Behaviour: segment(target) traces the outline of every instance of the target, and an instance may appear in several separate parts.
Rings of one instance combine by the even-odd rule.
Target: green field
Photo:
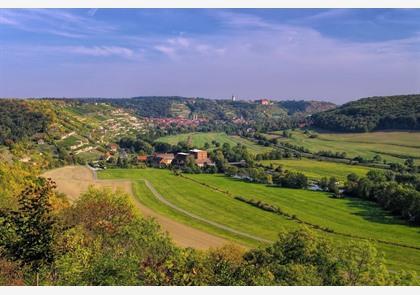
[[[375,168],[371,168],[362,166],[351,165],[340,163],[331,162],[315,160],[302,158],[302,159],[265,160],[261,161],[262,164],[267,165],[273,164],[274,168],[281,164],[286,170],[295,171],[304,173],[309,178],[318,180],[323,177],[329,177],[333,176],[337,178],[341,181],[345,180],[348,174],[354,173],[360,176],[365,176],[369,170],[373,170]]]
[[[279,138],[282,142],[288,142],[295,145],[303,146],[313,152],[324,150],[330,150],[336,152],[346,152],[348,157],[352,158],[359,155],[370,160],[377,154],[383,158],[390,162],[398,162],[402,163],[409,157],[420,159],[420,132],[399,131],[391,132],[352,133],[318,133],[318,138],[310,138],[301,130],[296,130],[291,132],[293,138],[284,138],[279,136],[280,132],[274,132],[267,135],[272,138],[275,137]]]
[[[76,157],[84,161],[94,161],[99,160],[103,153],[96,150],[91,150],[93,151],[79,153]]]
[[[169,136],[161,137],[156,141],[165,142],[174,145],[182,141],[186,141],[191,138],[192,145],[198,148],[202,148],[206,142],[210,144],[211,147],[215,147],[211,143],[213,140],[221,144],[225,143],[229,143],[232,147],[239,143],[247,147],[249,151],[255,154],[259,153],[263,153],[271,150],[271,148],[258,145],[246,139],[242,138],[238,136],[231,136],[224,133],[217,133],[213,132],[207,133],[202,133],[196,132],[194,133],[189,133]]]
[[[62,148],[64,148],[68,149],[72,146],[77,144],[81,141],[85,141],[85,139],[80,136],[76,135],[72,135],[62,140],[57,141],[57,145],[61,147]]]
[[[99,173],[100,178],[117,178],[130,179],[134,181],[134,191],[141,202],[160,213],[187,224],[249,246],[257,246],[259,242],[230,233],[203,222],[196,220],[170,208],[157,200],[146,187],[141,179],[148,179],[156,189],[160,193],[173,204],[196,215],[240,231],[273,241],[281,229],[297,229],[300,225],[296,221],[256,208],[235,199],[231,196],[239,195],[276,205],[289,214],[294,214],[304,221],[333,229],[337,233],[349,234],[361,237],[374,239],[411,246],[420,246],[420,239],[419,228],[407,226],[404,222],[391,217],[373,203],[356,199],[333,199],[326,193],[282,188],[270,187],[260,184],[253,184],[235,180],[221,175],[210,175],[206,174],[192,175],[185,175],[193,180],[173,175],[168,170],[150,169],[116,169],[103,171]],[[404,247],[391,245],[377,242],[377,247],[386,254],[387,262],[393,269],[404,269],[420,271],[420,250]],[[334,239],[338,244],[349,240],[349,237],[318,231],[322,235],[326,235]],[[197,181],[230,192],[230,196],[196,182]]]

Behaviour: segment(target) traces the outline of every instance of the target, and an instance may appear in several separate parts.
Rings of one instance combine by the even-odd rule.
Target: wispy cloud
[[[98,10],[98,8],[91,8],[93,9],[89,9],[88,14],[88,15],[92,17],[93,16],[95,15]]]
[[[233,28],[246,29],[253,28],[274,29],[279,28],[277,24],[267,21],[260,17],[255,15],[240,13],[229,11],[216,11],[214,14],[219,20],[222,24]]]
[[[115,31],[115,27],[105,23],[97,21],[91,18],[78,15],[65,10],[51,9],[0,9],[0,24],[11,26],[17,29],[25,31],[47,34],[71,38],[84,38],[96,34],[107,33]]]
[[[217,29],[190,31],[183,27],[178,31],[172,28],[165,30],[158,29],[152,32],[136,31],[138,18],[132,20],[126,31],[105,23],[99,22],[89,15],[94,12],[75,13],[67,10],[37,10],[30,12],[14,11],[0,14],[0,24],[60,36],[65,36],[72,39],[52,38],[55,42],[40,46],[17,43],[1,49],[0,66],[8,64],[8,77],[2,77],[4,85],[12,85],[20,91],[21,80],[31,83],[36,80],[38,84],[32,86],[45,96],[44,89],[55,89],[57,95],[80,96],[123,96],[169,94],[204,96],[219,98],[234,93],[241,97],[304,98],[331,98],[338,102],[363,96],[420,91],[420,33],[411,33],[398,38],[382,40],[375,39],[359,41],[355,38],[340,38],[334,37],[317,28],[321,22],[330,20],[334,23],[342,18],[347,21],[360,21],[348,16],[349,10],[330,10],[314,13],[309,17],[290,17],[287,22],[250,13],[217,10],[209,12],[207,17]],[[67,93],[60,93],[63,80],[71,84]],[[124,26],[127,22],[115,20],[111,24]],[[391,17],[387,16],[376,21],[385,22]],[[33,79],[41,73],[45,79]],[[20,67],[15,64],[25,64],[25,70]],[[89,85],[103,85],[93,88]]]
[[[155,45],[151,47],[159,52],[160,52],[173,59],[180,59],[188,56],[193,57],[199,55],[223,55],[225,50],[219,40],[208,40],[207,38],[191,37],[179,36],[177,37],[173,37],[162,40],[154,40]]]
[[[58,46],[49,46],[45,45],[41,46],[32,46],[28,48],[5,46],[0,46],[0,51],[10,54],[12,51],[15,56],[24,59],[31,59],[37,57],[43,59],[48,56],[48,57],[74,59],[76,55],[82,56],[99,57],[97,58],[104,57],[109,58],[114,57],[124,59],[138,60],[142,57],[142,52],[139,48],[137,50],[130,48],[118,46],[81,46],[83,45],[73,46],[66,45]]]
[[[300,22],[305,21],[309,22],[314,21],[323,21],[333,19],[341,18],[346,15],[347,15],[352,11],[349,9],[328,9],[330,10],[320,12],[306,17],[298,18],[296,19]]]
[[[1,14],[0,15],[0,24],[13,25],[18,25],[18,22],[17,21],[7,17]]]
[[[134,51],[131,49],[122,47],[114,46],[95,46],[91,47],[81,46],[70,46],[66,47],[63,47],[60,49],[68,53],[87,55],[91,56],[104,57],[113,56],[117,56],[125,58],[130,58],[134,56]]]

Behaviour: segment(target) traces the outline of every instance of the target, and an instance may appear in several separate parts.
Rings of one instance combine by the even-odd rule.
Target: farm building
[[[175,157],[174,154],[170,153],[156,153],[149,157],[152,162],[157,165],[165,165],[167,166],[171,164]]]
[[[112,143],[108,145],[108,149],[112,152],[117,152],[118,148],[118,145],[113,143]]]
[[[183,165],[185,164],[187,159],[190,154],[188,153],[181,152],[177,153],[175,157],[173,162],[178,165]]]
[[[203,150],[193,149],[188,152],[189,153],[181,152],[177,153],[174,159],[173,164],[178,165],[185,165],[187,161],[188,158],[192,158],[196,164],[197,166],[202,167],[207,165],[211,166],[215,165],[214,164],[208,157],[207,151]]]
[[[208,158],[208,156],[207,151],[203,150],[196,149],[190,150],[190,155],[194,156],[195,162],[199,167],[202,167],[206,165],[213,165],[212,161]]]
[[[146,155],[138,155],[137,158],[138,161],[141,162],[146,162],[148,158],[148,156]]]
[[[270,100],[266,99],[259,99],[261,100],[256,100],[257,103],[263,105],[267,105],[271,104]]]

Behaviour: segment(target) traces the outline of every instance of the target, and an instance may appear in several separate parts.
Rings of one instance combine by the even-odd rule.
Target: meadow
[[[346,180],[348,174],[354,173],[359,176],[365,176],[367,172],[374,169],[369,167],[352,165],[341,163],[332,162],[308,159],[304,158],[300,159],[293,159],[271,160],[264,160],[259,162],[267,166],[271,164],[275,167],[282,165],[284,169],[292,171],[304,173],[307,177],[311,179],[318,180],[324,177],[330,178],[329,177],[333,176],[342,181]]]
[[[156,140],[160,142],[165,142],[174,145],[182,141],[187,141],[190,137],[192,145],[198,148],[203,148],[205,143],[209,143],[211,148],[215,146],[211,144],[213,140],[221,144],[225,143],[229,143],[232,147],[239,143],[247,147],[250,152],[255,154],[262,153],[266,152],[271,150],[271,148],[258,145],[246,139],[236,136],[227,135],[226,133],[218,132],[220,133],[213,132],[203,133],[197,132],[193,132],[195,133],[190,133],[174,135],[162,137]]]
[[[291,138],[284,138],[280,136],[281,132],[274,132],[266,135],[271,138],[275,137],[280,139],[283,142],[288,142],[292,144],[305,147],[314,153],[323,150],[330,150],[336,152],[347,152],[347,157],[352,158],[359,155],[367,159],[372,159],[375,155],[379,155],[389,162],[396,162],[403,163],[406,158],[412,157],[416,159],[418,164],[420,157],[420,132],[399,131],[387,132],[353,133],[329,133],[319,132],[317,138],[311,138],[301,130],[293,130]]]
[[[335,233],[318,232],[333,239],[339,244],[346,242],[349,238],[339,234],[349,235],[409,246],[405,247],[375,242],[379,250],[385,252],[387,264],[394,269],[403,269],[420,271],[420,251],[408,247],[417,247],[420,243],[419,228],[407,226],[404,222],[391,216],[372,203],[357,199],[334,199],[328,193],[264,186],[266,185],[247,183],[219,175],[199,174],[182,177],[174,175],[169,170],[149,169],[114,169],[99,172],[99,177],[105,179],[128,179],[133,181],[133,190],[139,201],[148,207],[163,215],[197,228],[247,246],[255,246],[262,245],[259,241],[229,232],[188,216],[168,206],[157,200],[145,185],[143,179],[149,180],[156,190],[173,204],[182,209],[206,219],[253,236],[273,241],[281,230],[297,229],[301,225],[295,221],[280,215],[265,211],[234,199],[238,195],[251,199],[259,200],[280,207],[283,211],[296,216],[303,221],[332,229]],[[220,191],[229,191],[225,193]]]

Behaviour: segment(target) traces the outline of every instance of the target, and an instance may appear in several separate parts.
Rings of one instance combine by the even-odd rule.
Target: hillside
[[[317,101],[296,101],[292,100],[280,101],[271,101],[271,103],[265,105],[255,101],[242,101],[216,100],[201,98],[190,98],[174,96],[164,97],[153,96],[149,97],[136,97],[129,99],[107,99],[105,100],[117,106],[135,109],[138,115],[146,117],[164,117],[195,118],[199,118],[213,120],[233,120],[237,119],[252,120],[266,118],[280,118],[297,113],[310,114],[330,109],[336,107],[333,103]]]
[[[279,101],[278,104],[281,107],[287,110],[289,115],[293,115],[297,114],[308,115],[317,113],[333,109],[337,107],[334,103],[322,101],[316,101],[312,100],[308,101],[302,100],[297,101],[295,100],[286,100],[282,101]]]
[[[81,102],[77,100],[5,100],[0,100],[0,148],[5,145],[0,151],[0,159],[5,159],[9,162],[17,161],[37,166],[42,169],[54,167],[66,163],[84,163],[91,160],[98,160],[105,152],[109,143],[116,142],[118,138],[143,132],[148,126],[145,121],[132,115],[129,111],[103,103],[95,103],[91,101]]]
[[[338,108],[319,113],[313,115],[313,126],[324,129],[336,131],[353,132],[364,132],[376,130],[396,129],[411,130],[416,130],[420,129],[420,95],[400,95],[398,96],[374,97],[365,98],[355,101],[347,103]]]
[[[41,107],[42,105],[33,103],[28,101],[14,100],[0,100],[0,145],[5,144],[10,144],[16,142],[25,138],[33,136],[37,133],[45,132],[52,121],[52,118],[47,110]]]

